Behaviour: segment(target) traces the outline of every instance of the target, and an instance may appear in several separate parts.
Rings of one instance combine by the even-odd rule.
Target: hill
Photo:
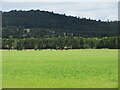
[[[69,36],[86,37],[99,37],[112,36],[116,36],[117,34],[118,27],[117,26],[118,21],[104,22],[100,20],[99,21],[83,18],[76,17],[70,16],[68,16],[64,14],[57,14],[53,12],[43,11],[37,10],[21,11],[23,10],[16,11],[18,10],[13,10],[8,12],[3,12],[3,38],[13,37],[14,38],[28,38],[32,37],[36,38],[45,37],[58,37]]]

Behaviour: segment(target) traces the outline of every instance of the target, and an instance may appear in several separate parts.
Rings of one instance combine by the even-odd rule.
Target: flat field
[[[64,51],[58,50],[51,50],[53,51],[47,50],[35,51],[31,50],[27,51],[2,51],[3,57],[3,87],[6,88],[33,88],[117,88],[118,86],[118,50],[103,49],[97,50],[98,49],[89,50],[91,49],[86,49],[84,50],[68,50]]]

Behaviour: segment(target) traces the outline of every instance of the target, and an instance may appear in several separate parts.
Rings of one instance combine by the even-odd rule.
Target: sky
[[[0,1],[5,2],[119,2],[119,0],[0,0]]]
[[[13,0],[13,3],[11,0],[11,2],[7,1],[2,2],[2,10],[5,11],[16,10],[14,9],[21,10],[29,10],[34,9],[34,10],[38,9],[48,11],[52,11],[56,13],[64,14],[73,16],[82,17],[88,18],[105,21],[109,20],[110,21],[118,20],[118,2],[107,2],[109,1],[103,2],[95,2],[91,1],[87,2],[89,1],[84,2],[80,1],[82,2],[75,1],[77,2],[71,2],[73,1],[69,2],[36,2],[38,1],[34,2],[14,2],[15,1]]]

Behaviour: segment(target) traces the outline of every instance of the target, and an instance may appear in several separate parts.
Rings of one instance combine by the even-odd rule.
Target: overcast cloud
[[[84,17],[94,19],[100,20],[99,19],[106,21],[107,20],[113,21],[116,20],[118,20],[118,3],[116,2],[3,2],[2,5],[2,10],[5,11],[16,10],[14,9],[21,10],[19,9],[23,10],[38,9],[48,11],[52,11],[56,13],[59,13],[69,15],[80,17]]]
[[[4,2],[118,2],[120,0],[1,0]]]

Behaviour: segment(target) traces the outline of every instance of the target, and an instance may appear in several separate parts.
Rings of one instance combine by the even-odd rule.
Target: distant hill
[[[16,37],[14,34],[19,32],[21,36],[17,35],[22,38],[23,37],[45,37],[43,36],[47,37],[68,36],[87,37],[99,37],[112,36],[116,36],[117,34],[118,27],[117,23],[119,22],[115,21],[109,22],[104,22],[100,20],[99,21],[87,19],[85,18],[80,18],[71,16],[67,16],[64,14],[57,14],[52,12],[36,10],[23,11],[19,10],[20,11],[12,10],[14,11],[5,12],[4,11],[2,15],[3,19],[3,36],[4,38],[8,38],[8,36],[11,36],[15,38],[18,38],[16,34]],[[25,30],[31,29],[30,30],[30,32],[26,34],[25,34]],[[12,28],[14,28],[14,32],[13,30]],[[25,35],[22,34],[23,32]],[[42,36],[41,34],[42,32]],[[22,31],[19,31],[20,30]]]

